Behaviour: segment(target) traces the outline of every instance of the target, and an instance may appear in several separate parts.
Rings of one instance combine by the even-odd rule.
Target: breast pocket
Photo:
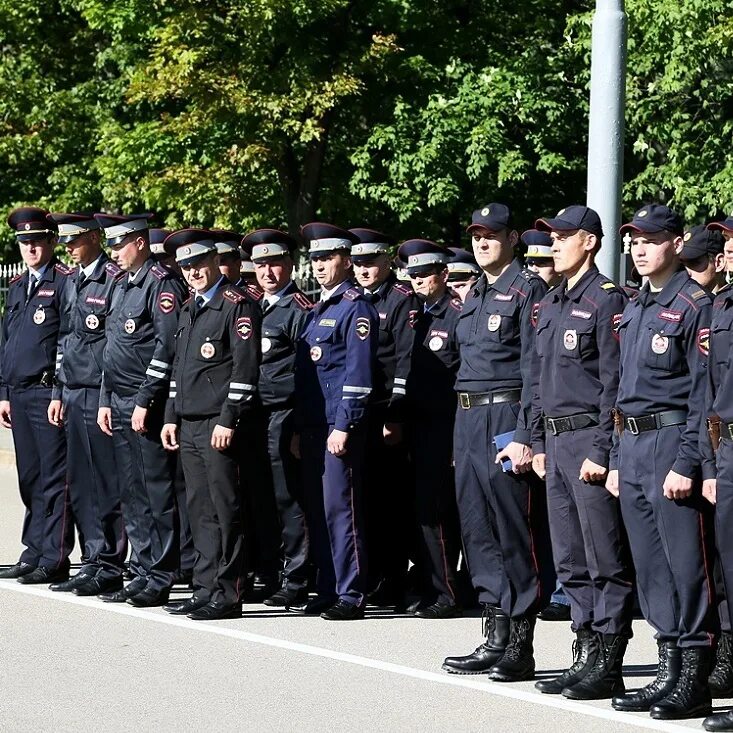
[[[512,303],[504,303],[491,301],[489,306],[484,312],[485,322],[485,327],[490,335],[489,339],[505,343],[516,339],[519,335],[519,309]]]
[[[283,328],[279,327],[265,326],[263,324],[261,336],[261,351],[264,357],[271,353],[277,353],[283,350],[288,345],[289,341],[288,337]]]
[[[648,325],[641,336],[646,340],[646,344],[642,344],[642,360],[644,365],[652,369],[669,372],[677,372],[683,369],[685,362],[684,332],[682,323],[662,323],[661,327]]]
[[[119,318],[122,326],[120,336],[129,340],[136,340],[140,338],[140,333],[151,326],[150,316],[144,303],[135,305],[122,307]]]
[[[333,361],[333,355],[336,342],[336,329],[332,327],[317,327],[310,335],[308,340],[310,345],[310,358],[318,367],[325,367]]]
[[[712,336],[712,352],[716,364],[727,368],[729,364],[731,345],[731,327],[733,324],[733,309],[725,311],[719,315],[714,316],[711,326]]]
[[[101,337],[104,335],[106,312],[104,306],[96,306],[98,307],[88,308],[80,313],[81,328],[88,337]]]
[[[579,321],[573,320],[564,324],[561,331],[562,345],[559,351],[560,355],[572,359],[579,359],[591,355],[595,349],[595,323],[591,321]]]

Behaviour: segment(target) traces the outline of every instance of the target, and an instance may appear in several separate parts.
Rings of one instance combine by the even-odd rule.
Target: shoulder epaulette
[[[414,290],[398,282],[395,282],[392,287],[393,290],[405,296],[410,296],[414,295]]]
[[[601,284],[600,288],[608,292],[614,292],[619,290],[618,286],[614,282],[610,281],[606,281]]]
[[[355,301],[363,296],[361,294],[356,288],[350,288],[344,292],[343,295],[344,298],[351,301]]]
[[[113,262],[110,261],[105,264],[105,270],[109,276],[116,280],[121,278],[125,274],[123,270],[117,265]]]
[[[248,284],[245,289],[248,295],[256,301],[260,301],[264,297],[264,293],[261,289],[256,286]]]
[[[150,271],[157,279],[162,280],[171,277],[172,272],[159,264],[156,264],[151,267]]]
[[[245,296],[240,292],[232,288],[226,288],[222,294],[225,299],[231,302],[236,304],[245,301]]]
[[[710,295],[706,292],[706,291],[700,288],[697,288],[690,293],[694,300],[698,300],[705,297]]]
[[[53,268],[62,275],[69,276],[73,274],[76,270],[76,268],[72,268],[65,265],[61,263],[56,263]]]
[[[9,284],[13,284],[17,282],[22,278],[23,274],[24,273],[21,273],[12,278],[9,282]]]
[[[530,282],[534,280],[541,279],[537,274],[523,267],[520,271],[522,275],[526,280]]]
[[[292,295],[292,300],[297,304],[304,310],[308,310],[313,309],[314,305],[302,292],[297,292]]]
[[[457,311],[461,311],[463,306],[463,302],[458,298],[452,298],[449,302],[449,304],[453,309]]]

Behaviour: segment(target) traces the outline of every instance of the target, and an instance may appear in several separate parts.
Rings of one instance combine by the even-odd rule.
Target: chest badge
[[[433,336],[428,343],[428,346],[431,351],[437,351],[441,349],[444,344],[444,340],[438,336]]]
[[[214,357],[216,353],[216,348],[212,343],[207,341],[201,345],[200,350],[201,356],[205,359],[210,359]]]
[[[131,334],[135,332],[136,328],[136,324],[134,320],[130,318],[125,321],[124,325],[124,329],[127,334]]]
[[[313,346],[310,350],[310,356],[313,362],[318,362],[322,357],[322,348],[319,346]]]
[[[90,314],[86,316],[85,323],[87,327],[91,330],[95,330],[99,327],[100,323],[99,318],[94,314]]]
[[[656,334],[652,337],[651,346],[653,353],[660,355],[666,353],[669,347],[669,338],[660,334]]]
[[[46,315],[43,307],[39,306],[36,310],[33,315],[33,321],[36,325],[40,325],[44,323],[46,319]]]
[[[264,336],[261,340],[261,350],[263,354],[267,353],[271,350],[272,346],[272,340]]]
[[[578,340],[577,331],[573,329],[569,329],[564,332],[563,342],[565,349],[571,351],[575,349],[578,344]]]
[[[488,320],[488,330],[491,332],[495,332],[499,330],[501,323],[501,314],[492,314]]]

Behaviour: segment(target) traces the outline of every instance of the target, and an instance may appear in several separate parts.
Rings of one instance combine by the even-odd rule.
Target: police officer
[[[449,247],[448,250],[453,254],[447,264],[448,274],[448,285],[451,292],[463,302],[473,286],[481,275],[481,271],[472,253],[460,247]]]
[[[607,488],[619,496],[636,571],[641,609],[647,621],[656,629],[659,652],[657,678],[641,690],[613,698],[616,710],[649,711],[655,719],[678,719],[711,713],[711,697],[707,683],[713,627],[712,588],[707,565],[706,540],[703,529],[706,511],[700,483],[699,431],[703,412],[711,310],[711,297],[680,268],[679,253],[683,247],[681,218],[666,206],[653,204],[642,207],[620,231],[632,234],[631,253],[639,273],[648,279],[637,298],[626,306],[619,324],[621,363],[617,403],[619,428],[622,432],[612,456]]]
[[[352,233],[330,224],[312,223],[302,227],[302,237],[310,242],[309,254],[315,278],[322,287],[321,301],[308,315],[298,342],[296,357],[296,424],[298,431],[293,440],[294,454],[302,456],[306,517],[314,560],[318,568],[317,595],[303,610],[307,613],[318,613],[327,620],[344,620],[362,618],[364,613],[367,573],[364,534],[362,483],[366,434],[367,407],[373,384],[373,365],[377,347],[379,320],[375,310],[348,277],[352,266],[350,251],[357,238]]]
[[[428,240],[415,239],[404,242],[399,249],[399,255],[406,263],[413,287],[421,302],[414,324],[414,339],[407,382],[407,405],[410,445],[414,466],[415,499],[420,536],[420,564],[424,577],[422,599],[414,613],[417,617],[430,619],[451,618],[460,614],[456,573],[460,544],[460,539],[453,470],[453,431],[456,407],[455,379],[459,364],[456,330],[462,303],[448,291],[449,264],[453,257],[452,252]]]
[[[150,247],[151,255],[158,263],[172,270],[173,272],[182,277],[181,269],[175,259],[175,253],[168,247],[167,249],[164,243],[167,237],[171,234],[170,230],[159,228],[149,228]]]
[[[349,231],[358,239],[351,251],[355,279],[362,288],[365,296],[374,306],[379,316],[378,346],[370,405],[364,482],[367,517],[367,549],[369,554],[370,588],[369,602],[376,605],[404,608],[410,534],[406,529],[414,525],[411,496],[407,488],[410,483],[407,443],[404,433],[404,405],[413,336],[412,323],[420,306],[411,288],[398,282],[391,268],[389,249],[396,244],[394,239],[378,231],[366,228],[354,228]]]
[[[528,270],[543,279],[549,288],[556,286],[563,277],[556,272],[552,253],[552,239],[547,231],[534,229],[523,231],[520,239],[526,247],[525,260],[525,265]]]
[[[538,304],[548,287],[513,258],[518,239],[508,206],[493,202],[474,212],[470,226],[474,255],[484,273],[465,301],[457,329],[461,360],[456,383],[459,401],[455,427],[454,448],[458,505],[464,546],[471,577],[485,611],[485,641],[470,655],[446,658],[443,668],[450,673],[490,673],[492,680],[507,681],[531,678],[534,674],[533,633],[541,593],[536,556],[532,505],[541,495],[541,486],[529,486],[532,456],[530,445],[533,353]]]
[[[186,229],[172,233],[166,241],[176,249],[176,257],[194,294],[181,309],[176,337],[176,349],[165,420],[161,436],[164,449],[180,450],[185,479],[188,508],[197,555],[193,575],[193,597],[167,604],[164,610],[196,620],[214,620],[241,616],[241,595],[245,570],[242,510],[239,488],[237,451],[248,447],[238,445],[238,425],[246,420],[255,400],[259,362],[259,331],[261,316],[258,308],[219,272],[216,243],[210,230]]]
[[[265,606],[288,607],[307,601],[308,561],[308,542],[303,507],[302,483],[299,463],[289,450],[293,434],[294,378],[296,344],[312,304],[292,279],[294,264],[293,257],[297,244],[294,238],[278,229],[260,229],[243,238],[242,245],[254,264],[259,286],[265,292],[261,304],[263,315],[261,349],[262,353],[259,382],[260,419],[256,439],[259,453],[251,473],[252,493],[255,500],[255,524],[264,526],[269,541],[270,526],[269,515],[274,500],[277,510],[273,559],[275,578],[282,569],[282,577],[278,589],[264,600]],[[258,571],[273,572],[268,557],[268,565]],[[279,560],[282,546],[283,561]]]
[[[533,468],[546,482],[549,519],[556,573],[571,603],[572,627],[576,635],[574,665],[557,677],[536,682],[535,687],[546,694],[561,694],[572,699],[602,699],[623,692],[622,662],[631,629],[632,578],[624,558],[624,537],[617,499],[604,489],[613,437],[613,409],[616,403],[619,367],[619,349],[615,330],[627,301],[625,294],[596,268],[594,260],[604,236],[599,215],[592,209],[577,204],[561,210],[555,218],[537,220],[536,228],[551,231],[554,272],[564,279],[541,300],[537,318],[536,347],[538,357],[537,382],[533,407]]]
[[[726,284],[725,277],[725,266],[724,239],[718,227],[710,228],[703,225],[698,225],[685,232],[683,239],[684,244],[680,255],[680,259],[690,277],[702,287],[713,295],[717,294]]]
[[[78,595],[89,596],[122,589],[122,575],[127,554],[127,541],[122,518],[119,489],[112,440],[99,429],[97,417],[105,340],[105,322],[112,292],[123,273],[101,249],[99,225],[92,214],[59,214],[50,214],[50,218],[58,227],[58,239],[78,268],[74,274],[69,321],[69,332],[65,339],[64,358],[58,365],[52,400],[48,409],[49,422],[56,427],[65,426],[67,441],[67,481],[72,509],[83,544],[81,570],[70,580],[50,585],[54,591],[73,591]]]
[[[61,582],[68,578],[69,558],[74,539],[66,478],[66,443],[63,429],[48,423],[47,411],[52,394],[55,366],[64,357],[61,349],[68,327],[68,307],[72,289],[71,269],[61,264],[53,255],[56,238],[56,225],[47,219],[48,212],[37,207],[24,207],[13,210],[8,218],[8,223],[15,233],[27,271],[10,281],[0,337],[0,424],[7,428],[12,428],[21,498],[26,508],[21,537],[25,548],[16,564],[0,571],[1,578],[17,578],[19,582],[31,584]]]
[[[159,440],[172,365],[177,318],[181,303],[186,297],[186,288],[170,270],[156,263],[150,253],[147,214],[122,216],[96,214],[95,218],[103,228],[113,261],[128,274],[117,283],[106,319],[106,342],[103,358],[103,377],[97,421],[104,432],[113,438],[125,526],[132,549],[131,569],[135,577],[123,590],[100,594],[101,599],[110,602],[126,602],[141,607],[162,605],[166,602],[179,565],[173,465]]]

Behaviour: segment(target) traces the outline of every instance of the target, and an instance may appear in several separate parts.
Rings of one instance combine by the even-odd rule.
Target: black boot
[[[658,655],[659,659],[656,678],[648,685],[633,692],[614,697],[612,701],[612,707],[618,711],[629,712],[648,712],[652,705],[664,698],[673,691],[679,677],[681,665],[681,652],[675,641],[658,641]]]
[[[561,693],[568,698],[578,700],[589,700],[608,699],[625,692],[625,687],[622,674],[623,658],[628,642],[625,636],[609,634],[599,635],[599,650],[595,663],[585,676],[576,683],[565,688]]]
[[[722,632],[718,642],[716,653],[714,668],[708,680],[709,687],[713,698],[728,698],[733,697],[733,638],[730,632]]]
[[[669,695],[652,706],[650,712],[651,718],[664,720],[679,719],[685,719],[712,715],[712,699],[707,682],[710,671],[710,649],[703,647],[682,649],[682,664],[680,676],[675,688]]]
[[[533,654],[533,637],[536,618],[532,616],[523,616],[510,619],[510,639],[503,656],[491,669],[489,673],[490,679],[497,681],[510,682],[530,679],[534,677],[535,669],[535,662]]]
[[[733,711],[726,711],[728,712],[711,715],[703,720],[703,727],[705,731],[724,732],[733,731]]]
[[[573,643],[573,665],[556,678],[541,680],[535,683],[535,688],[546,694],[559,694],[566,688],[570,687],[578,682],[590,671],[594,664],[599,651],[599,638],[597,634],[587,629],[581,629],[577,632],[576,639]]]
[[[473,653],[465,656],[447,657],[441,668],[452,674],[476,674],[487,673],[491,668],[503,655],[509,639],[510,621],[508,616],[499,608],[485,604],[482,619],[482,632],[485,637],[485,642],[475,649]]]

